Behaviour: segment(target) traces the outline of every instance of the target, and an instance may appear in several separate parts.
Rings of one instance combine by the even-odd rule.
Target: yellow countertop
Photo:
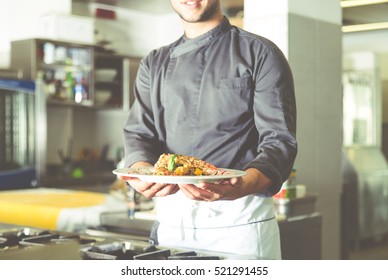
[[[42,188],[24,190],[4,191],[0,191],[0,222],[4,223],[20,225],[59,230],[65,230],[72,231],[90,225],[96,226],[99,222],[101,213],[112,211],[126,211],[126,203],[108,194],[104,194],[95,192],[70,190]]]

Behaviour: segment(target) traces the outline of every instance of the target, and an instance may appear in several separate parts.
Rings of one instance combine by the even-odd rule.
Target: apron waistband
[[[251,222],[244,224],[240,224],[228,226],[218,227],[190,228],[184,228],[176,226],[167,225],[163,224],[163,226],[165,226],[173,228],[180,229],[185,230],[183,229],[200,230],[210,230],[215,229],[230,228],[243,226],[261,223],[273,220],[277,217],[274,216],[269,218],[257,221]],[[155,245],[158,245],[158,240],[157,231],[159,227],[162,224],[158,221],[155,221],[151,229],[150,238],[151,243]]]

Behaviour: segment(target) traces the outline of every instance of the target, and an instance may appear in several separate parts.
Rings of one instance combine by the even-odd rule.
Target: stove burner
[[[78,235],[70,234],[65,234],[57,233],[46,230],[38,230],[27,228],[21,228],[23,229],[11,230],[0,233],[0,250],[7,250],[11,248],[15,248],[23,246],[43,246],[48,244],[57,243],[69,242],[74,241],[80,244],[88,244],[92,243],[96,241],[95,239],[85,238]]]
[[[0,232],[0,249],[6,249],[10,247],[18,246],[22,240],[29,237],[36,236],[41,234],[45,234],[49,231],[38,231],[32,230],[28,228],[22,228],[24,229],[13,230],[4,232]]]
[[[119,243],[115,243],[105,244],[81,249],[80,252],[81,258],[85,260],[193,260],[197,259],[220,260],[220,257],[216,256],[211,256],[199,255],[193,251],[180,251],[176,252],[172,249],[159,248],[153,245],[148,246],[144,247],[138,246],[132,246],[130,242]]]
[[[20,241],[19,244],[23,245],[27,245],[43,246],[48,244],[57,243],[72,242],[76,242],[80,244],[86,244],[93,243],[97,240],[93,239],[85,238],[81,237],[78,235],[64,235],[56,233],[49,233],[47,234],[42,234],[37,236],[25,238]]]
[[[30,252],[45,252],[50,254],[56,260],[58,257],[56,249],[65,247],[69,249],[71,259],[98,260],[190,260],[203,259],[218,260],[227,258],[223,255],[219,255],[204,251],[194,251],[176,248],[167,248],[147,242],[144,240],[139,240],[124,236],[118,237],[99,237],[92,235],[84,234],[86,235],[31,228],[16,227],[4,230],[0,230],[0,259],[7,259],[9,258],[22,259]]]

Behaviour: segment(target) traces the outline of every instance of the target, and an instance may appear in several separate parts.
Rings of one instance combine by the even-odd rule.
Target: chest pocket
[[[217,96],[218,102],[217,102],[220,107],[224,107],[224,109],[230,110],[229,113],[238,114],[245,113],[252,110],[253,102],[253,96],[254,92],[253,87],[253,82],[250,76],[246,77],[242,77],[229,79],[223,79],[219,81]]]

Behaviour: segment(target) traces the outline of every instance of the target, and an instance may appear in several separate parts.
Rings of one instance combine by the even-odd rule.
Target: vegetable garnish
[[[172,154],[170,157],[168,164],[168,169],[169,171],[173,171],[175,168],[175,162],[176,154]]]

